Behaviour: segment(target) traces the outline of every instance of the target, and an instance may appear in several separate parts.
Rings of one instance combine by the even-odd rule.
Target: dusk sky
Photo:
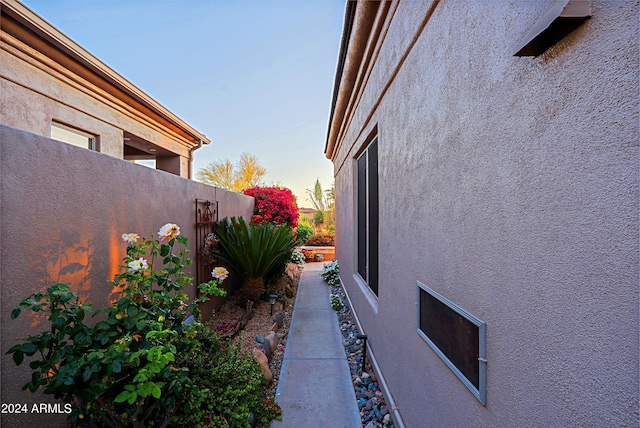
[[[24,4],[106,64],[210,139],[211,144],[195,152],[194,173],[212,161],[227,159],[235,163],[244,151],[255,155],[267,170],[266,184],[277,182],[292,189],[300,206],[311,206],[304,189],[311,189],[318,177],[326,190],[333,183],[333,166],[323,155],[345,6],[345,0],[285,1],[187,1],[23,0]]]

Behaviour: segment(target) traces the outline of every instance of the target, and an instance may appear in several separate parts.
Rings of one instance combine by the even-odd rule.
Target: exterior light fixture
[[[362,341],[363,349],[362,355],[362,359],[361,372],[365,372],[366,358],[367,340],[368,336],[365,334],[357,334],[356,338]]]
[[[273,316],[273,307],[275,303],[278,296],[274,294],[270,294],[269,297],[269,302],[271,306],[270,316]]]

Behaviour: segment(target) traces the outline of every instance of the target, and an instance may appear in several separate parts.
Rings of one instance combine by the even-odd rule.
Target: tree
[[[313,204],[314,209],[317,211],[325,211],[326,204],[326,200],[321,184],[318,179],[317,179],[313,190],[309,189],[306,190],[307,193],[311,199],[307,199]]]
[[[313,205],[316,210],[314,217],[314,222],[317,228],[320,228],[325,223],[330,227],[334,225],[335,207],[335,183],[330,189],[323,191],[321,184],[318,179],[317,179],[313,190],[307,189],[306,191],[309,196],[309,200]]]
[[[326,197],[325,195],[326,201],[326,208],[328,215],[328,226],[331,228],[335,223],[335,183],[333,183],[331,188],[326,190],[325,191]]]
[[[197,172],[197,177],[200,182],[236,192],[243,192],[245,189],[258,186],[262,183],[262,178],[266,173],[266,169],[260,165],[256,156],[243,152],[236,168],[230,160],[216,161],[212,162],[208,165]]]

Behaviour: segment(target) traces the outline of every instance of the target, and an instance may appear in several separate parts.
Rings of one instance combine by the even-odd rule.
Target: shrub
[[[255,201],[254,215],[250,222],[260,224],[264,222],[278,224],[285,224],[294,229],[298,226],[299,213],[295,198],[290,189],[277,187],[253,187],[244,191],[244,194],[254,197]]]
[[[184,266],[191,263],[186,257],[187,238],[179,236],[179,226],[167,223],[159,232],[160,240],[140,240],[136,233],[121,236],[128,244],[122,268],[126,271],[117,275],[111,284],[121,290],[119,298],[108,307],[97,311],[101,320],[92,325],[84,324],[85,315],[92,312],[91,306],[81,303],[68,284],[56,284],[23,300],[11,314],[13,320],[25,310],[44,311],[52,325],[49,330],[27,338],[7,351],[19,366],[25,357],[38,356],[29,363],[33,371],[31,379],[23,388],[33,392],[43,386],[45,393],[64,400],[74,406],[68,418],[72,424],[84,419],[97,426],[146,426],[166,424],[187,397],[199,397],[202,393],[186,368],[176,365],[176,355],[198,345],[196,336],[201,326],[196,304],[208,298],[202,297],[187,304],[188,296],[181,291],[192,284],[192,278],[184,273]],[[223,295],[225,291],[217,288],[225,274],[220,270],[217,278],[199,286],[202,292],[211,295]],[[176,242],[184,247],[174,254]]]
[[[330,298],[330,303],[333,310],[338,311],[342,310],[344,306],[339,296],[331,293]]]
[[[308,238],[305,245],[316,246],[335,246],[335,234],[327,231],[327,232],[315,234]]]
[[[290,227],[286,225],[275,225],[271,223],[246,223],[242,217],[236,218],[232,217],[230,221],[226,219],[220,222],[217,233],[221,251],[214,254],[228,263],[230,267],[240,274],[246,280],[243,286],[248,293],[247,297],[256,301],[264,291],[264,279],[284,271],[291,258],[292,250],[295,245],[293,234]]]
[[[297,226],[296,239],[296,243],[300,246],[305,244],[309,238],[313,235],[314,231],[313,227],[307,224],[301,223]]]
[[[179,366],[187,368],[201,394],[189,396],[185,404],[172,420],[172,426],[185,427],[198,427],[203,426],[218,427],[235,426],[239,428],[252,426],[248,420],[253,419],[262,426],[267,426],[280,415],[281,409],[277,404],[265,399],[267,388],[267,380],[262,373],[261,369],[252,356],[241,353],[239,345],[222,340],[211,330],[205,327],[199,331],[196,337],[198,344],[178,357],[176,362]]]
[[[292,254],[291,260],[292,262],[300,265],[305,263],[305,256],[302,252],[298,251],[293,251]]]
[[[323,270],[321,271],[321,275],[330,286],[334,286],[340,283],[339,273],[339,269],[338,260],[332,262],[323,264]]]

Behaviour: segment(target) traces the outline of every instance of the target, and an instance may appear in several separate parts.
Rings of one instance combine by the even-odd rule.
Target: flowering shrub
[[[300,265],[305,263],[305,256],[302,252],[298,251],[293,251],[292,254],[291,260],[292,262]]]
[[[275,187],[253,187],[244,191],[244,194],[255,198],[255,202],[254,215],[251,221],[258,224],[268,222],[278,224],[286,224],[294,230],[298,225],[299,212],[296,201],[290,189]]]
[[[314,246],[335,246],[335,234],[329,231],[326,232],[314,234],[308,238],[305,245]]]
[[[33,371],[30,381],[23,388],[34,392],[40,388],[57,398],[61,398],[73,406],[69,419],[72,424],[88,422],[98,426],[160,426],[183,416],[184,408],[194,405],[207,391],[190,372],[187,366],[180,364],[181,356],[200,347],[199,338],[204,328],[199,322],[197,303],[208,299],[207,295],[224,295],[225,291],[218,287],[228,274],[225,268],[215,268],[212,273],[213,280],[198,286],[205,296],[187,303],[188,296],[182,292],[194,280],[184,273],[184,267],[192,262],[187,257],[187,239],[179,234],[179,226],[167,223],[159,232],[159,240],[141,240],[137,234],[125,234],[121,236],[128,245],[122,269],[111,284],[121,290],[119,298],[108,307],[97,311],[101,320],[91,325],[84,323],[85,315],[92,312],[91,306],[81,303],[68,284],[56,284],[23,300],[11,314],[13,320],[25,310],[44,311],[52,326],[46,331],[29,337],[7,351],[18,366],[26,357],[37,356],[29,363]],[[241,409],[228,408],[226,413],[246,412],[244,405]],[[218,362],[212,359],[208,368],[213,371]],[[176,252],[174,247],[177,243],[183,247]]]
[[[330,297],[330,303],[333,310],[338,311],[342,310],[344,306],[339,296],[335,294],[331,294]]]
[[[338,260],[332,262],[323,264],[323,270],[321,271],[321,275],[330,286],[338,285],[340,282],[339,273],[339,269]]]
[[[306,260],[315,261],[316,253],[316,251],[311,249],[303,249],[302,252],[305,257]]]

